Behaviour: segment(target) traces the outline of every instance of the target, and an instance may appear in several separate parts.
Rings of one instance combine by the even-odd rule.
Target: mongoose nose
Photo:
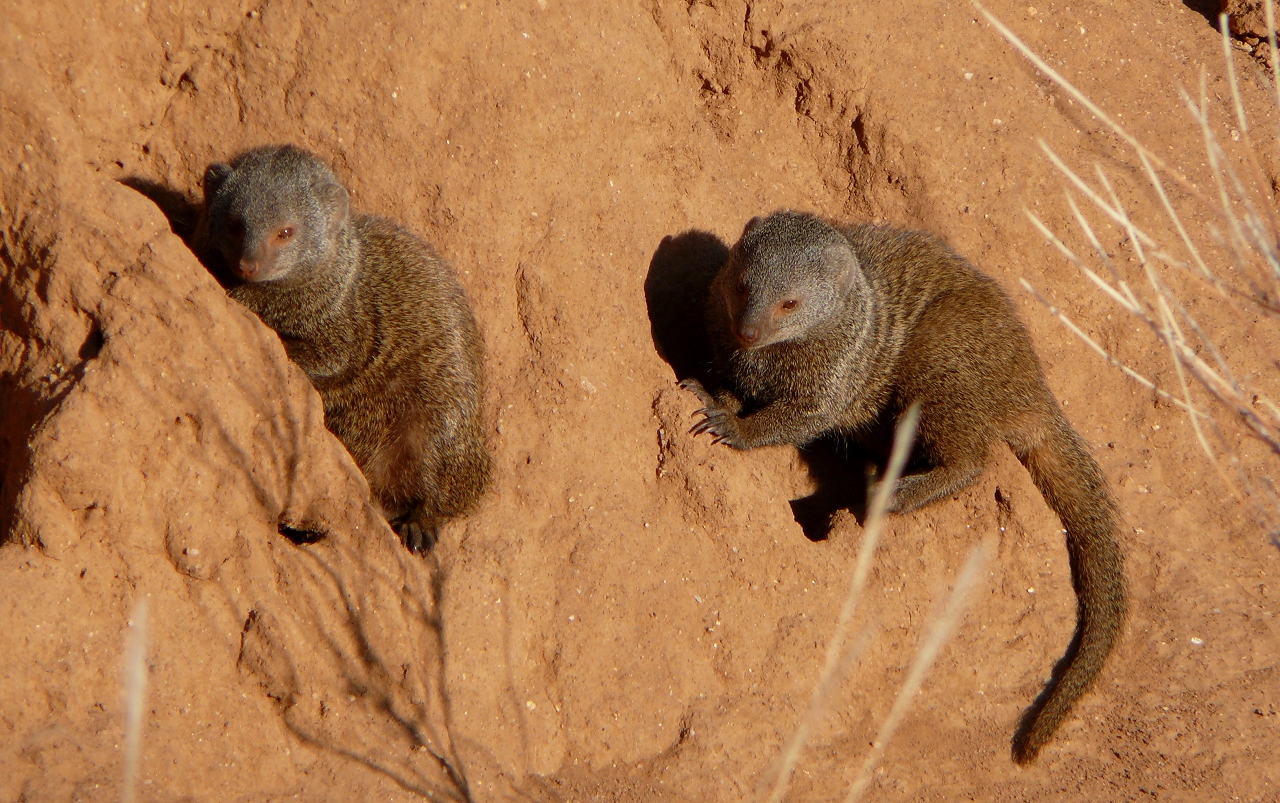
[[[246,259],[242,258],[239,263],[238,272],[242,278],[251,279],[257,275],[260,269],[260,263],[256,260]]]
[[[737,338],[742,345],[749,347],[755,344],[759,338],[759,330],[755,327],[740,327],[737,333]]]

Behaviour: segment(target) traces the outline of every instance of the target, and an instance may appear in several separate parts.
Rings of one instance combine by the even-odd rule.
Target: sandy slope
[[[1120,141],[1041,77],[962,2],[561,4],[224,2],[177,11],[145,4],[11,3],[1,30],[0,337],[0,584],[0,799],[118,800],[122,775],[121,656],[135,603],[150,600],[149,694],[140,773],[144,800],[388,800],[468,792],[473,799],[738,801],[752,795],[807,704],[863,532],[852,514],[838,513],[826,538],[808,539],[789,502],[862,482],[844,462],[779,448],[739,455],[686,435],[696,401],[675,387],[676,372],[697,348],[682,336],[689,291],[751,215],[786,206],[933,229],[995,277],[1014,295],[1065,410],[1112,479],[1122,508],[1134,613],[1114,660],[1036,766],[1011,764],[1008,737],[1069,640],[1075,609],[1059,527],[1013,456],[1001,452],[982,481],[952,500],[891,522],[860,613],[877,633],[800,761],[790,800],[839,800],[890,705],[928,619],[972,546],[996,537],[999,555],[888,752],[870,794],[873,800],[1277,800],[1274,752],[1280,706],[1275,551],[1197,453],[1185,419],[1094,357],[1017,284],[1026,278],[1115,353],[1166,386],[1177,380],[1156,342],[1104,301],[1028,225],[1024,205],[1064,232],[1071,215],[1037,136],[1081,169],[1105,165],[1135,215],[1160,214]],[[228,299],[171,230],[188,233],[203,167],[256,144],[302,143],[334,164],[361,210],[394,216],[432,240],[459,270],[486,337],[496,484],[477,515],[450,527],[430,561],[411,559],[369,509],[363,478],[322,424],[319,400],[270,333]],[[1219,39],[1205,18],[1176,2],[992,2],[992,9],[1150,146],[1206,185],[1198,134],[1176,97],[1208,65],[1211,113],[1232,145]],[[1263,156],[1275,151],[1270,87],[1235,53]],[[1228,329],[1224,348],[1243,374],[1266,372],[1230,319],[1205,319]],[[323,541],[298,546],[276,533],[279,521],[325,531]],[[1216,310],[1193,285],[1187,303],[1204,316]],[[1107,247],[1122,252],[1125,233],[1103,227]]]

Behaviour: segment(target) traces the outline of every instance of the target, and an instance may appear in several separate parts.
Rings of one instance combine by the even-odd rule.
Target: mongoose
[[[706,313],[718,383],[711,394],[695,379],[684,383],[704,404],[695,433],[707,432],[737,450],[775,444],[803,445],[828,432],[853,438],[918,402],[921,406],[915,449],[927,469],[901,478],[891,496],[892,511],[910,511],[955,493],[975,481],[984,470],[990,445],[1002,439],[1014,451],[1065,528],[1078,619],[1075,635],[1055,679],[1026,714],[1012,745],[1017,763],[1033,761],[1079,697],[1089,688],[1121,632],[1127,608],[1122,555],[1116,539],[1117,509],[1102,472],[1048,390],[1028,335],[1004,292],[941,241],[927,234],[866,224],[838,227],[811,214],[783,211],[750,221],[711,285]]]
[[[208,257],[224,259],[243,282],[228,292],[279,334],[289,357],[303,369],[323,399],[326,426],[340,439],[364,473],[385,516],[413,553],[432,546],[441,522],[470,512],[488,482],[491,462],[482,434],[481,338],[466,298],[451,268],[426,242],[389,220],[350,212],[348,192],[323,162],[297,147],[286,145],[251,150],[229,164],[212,164],[204,178],[205,212],[196,235],[196,247]]]

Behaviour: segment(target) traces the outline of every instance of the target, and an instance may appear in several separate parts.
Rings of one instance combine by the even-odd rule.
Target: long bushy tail
[[[1054,419],[1042,433],[1043,437],[1019,456],[1051,509],[1058,515],[1065,530],[1073,585],[1077,596],[1077,625],[1074,638],[1043,692],[1024,714],[1013,740],[1013,759],[1020,764],[1033,761],[1078,700],[1089,689],[1121,633],[1127,608],[1122,554],[1116,539],[1116,506],[1106,480],[1081,439],[1056,409]]]

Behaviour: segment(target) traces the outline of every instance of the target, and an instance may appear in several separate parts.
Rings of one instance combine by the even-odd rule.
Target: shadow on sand
[[[693,377],[710,389],[720,384],[713,370],[713,360],[703,312],[712,280],[731,252],[727,243],[711,233],[694,229],[663,238],[652,257],[645,283],[645,294],[654,345],[659,355],[672,367],[678,381]],[[795,519],[811,542],[826,539],[835,513],[848,509],[861,523],[865,515],[867,481],[883,463],[880,450],[857,445],[838,437],[824,437],[800,448],[799,454],[816,486],[811,495],[789,502]],[[882,453],[887,457],[891,431]]]

